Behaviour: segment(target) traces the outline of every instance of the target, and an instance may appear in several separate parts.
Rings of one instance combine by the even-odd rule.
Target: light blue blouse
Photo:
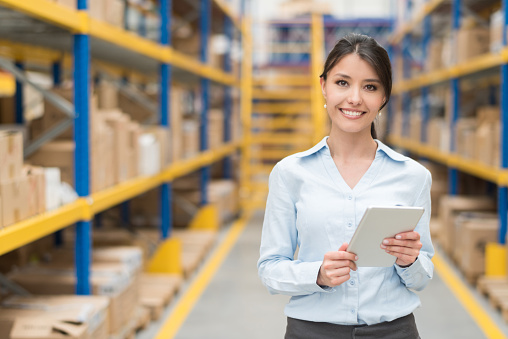
[[[269,190],[264,219],[258,267],[259,277],[271,293],[290,295],[291,299],[285,308],[286,316],[298,319],[341,324],[372,324],[392,320],[409,314],[421,305],[419,298],[412,290],[421,291],[433,276],[433,266],[431,259],[434,253],[429,230],[431,207],[430,195],[431,181],[430,172],[417,162],[396,152],[379,141],[374,161],[355,187],[351,189],[342,178],[331,156],[325,139],[309,150],[289,156],[278,163],[270,173]],[[415,230],[420,234],[423,245],[417,261],[407,269],[396,265],[386,268],[375,268],[359,267],[357,271],[352,271],[348,281],[334,288],[322,288],[315,283],[325,252],[337,250],[341,244],[350,240],[367,207],[372,205],[391,206],[397,205],[425,207],[425,211]]]

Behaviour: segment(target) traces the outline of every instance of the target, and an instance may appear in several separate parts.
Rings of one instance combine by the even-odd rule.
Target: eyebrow
[[[347,79],[351,79],[351,77],[345,74],[340,73],[336,73],[336,74],[333,75],[335,76],[339,76]],[[377,79],[365,79],[362,81],[367,82],[372,82],[381,83],[381,81]]]

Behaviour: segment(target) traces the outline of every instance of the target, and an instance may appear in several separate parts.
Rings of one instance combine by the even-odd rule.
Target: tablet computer
[[[388,267],[393,265],[397,258],[385,252],[380,246],[383,239],[393,237],[398,233],[410,231],[414,230],[424,212],[424,208],[420,207],[392,206],[388,207],[376,206],[372,206],[367,208],[348,246],[347,251],[355,254],[359,257],[355,264],[359,267]]]

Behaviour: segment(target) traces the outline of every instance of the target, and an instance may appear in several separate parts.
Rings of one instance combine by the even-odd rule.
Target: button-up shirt
[[[270,173],[269,190],[264,219],[258,266],[259,277],[271,293],[290,295],[291,299],[285,308],[286,316],[303,320],[341,324],[373,324],[392,320],[409,314],[421,305],[419,298],[414,292],[424,288],[433,275],[433,265],[431,261],[434,251],[430,238],[429,223],[431,212],[430,190],[431,186],[431,176],[429,171],[417,162],[393,150],[376,139],[378,147],[372,164],[354,188],[350,188],[341,176],[331,156],[325,137],[322,141],[309,150],[289,156],[278,163]],[[423,246],[417,259],[410,267],[402,268],[395,264],[390,267],[358,267],[357,271],[351,270],[349,281],[333,288],[318,286],[316,281],[325,253],[337,250],[345,242],[349,242],[367,207],[374,206],[419,206],[426,209],[415,229],[420,235]]]

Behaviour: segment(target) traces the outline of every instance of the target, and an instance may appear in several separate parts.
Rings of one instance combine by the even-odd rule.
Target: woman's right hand
[[[340,285],[350,279],[350,269],[356,271],[357,269],[355,261],[358,259],[355,254],[346,251],[349,244],[345,243],[340,246],[338,251],[327,252],[324,256],[324,259],[319,271],[317,279],[317,285],[333,287]]]

